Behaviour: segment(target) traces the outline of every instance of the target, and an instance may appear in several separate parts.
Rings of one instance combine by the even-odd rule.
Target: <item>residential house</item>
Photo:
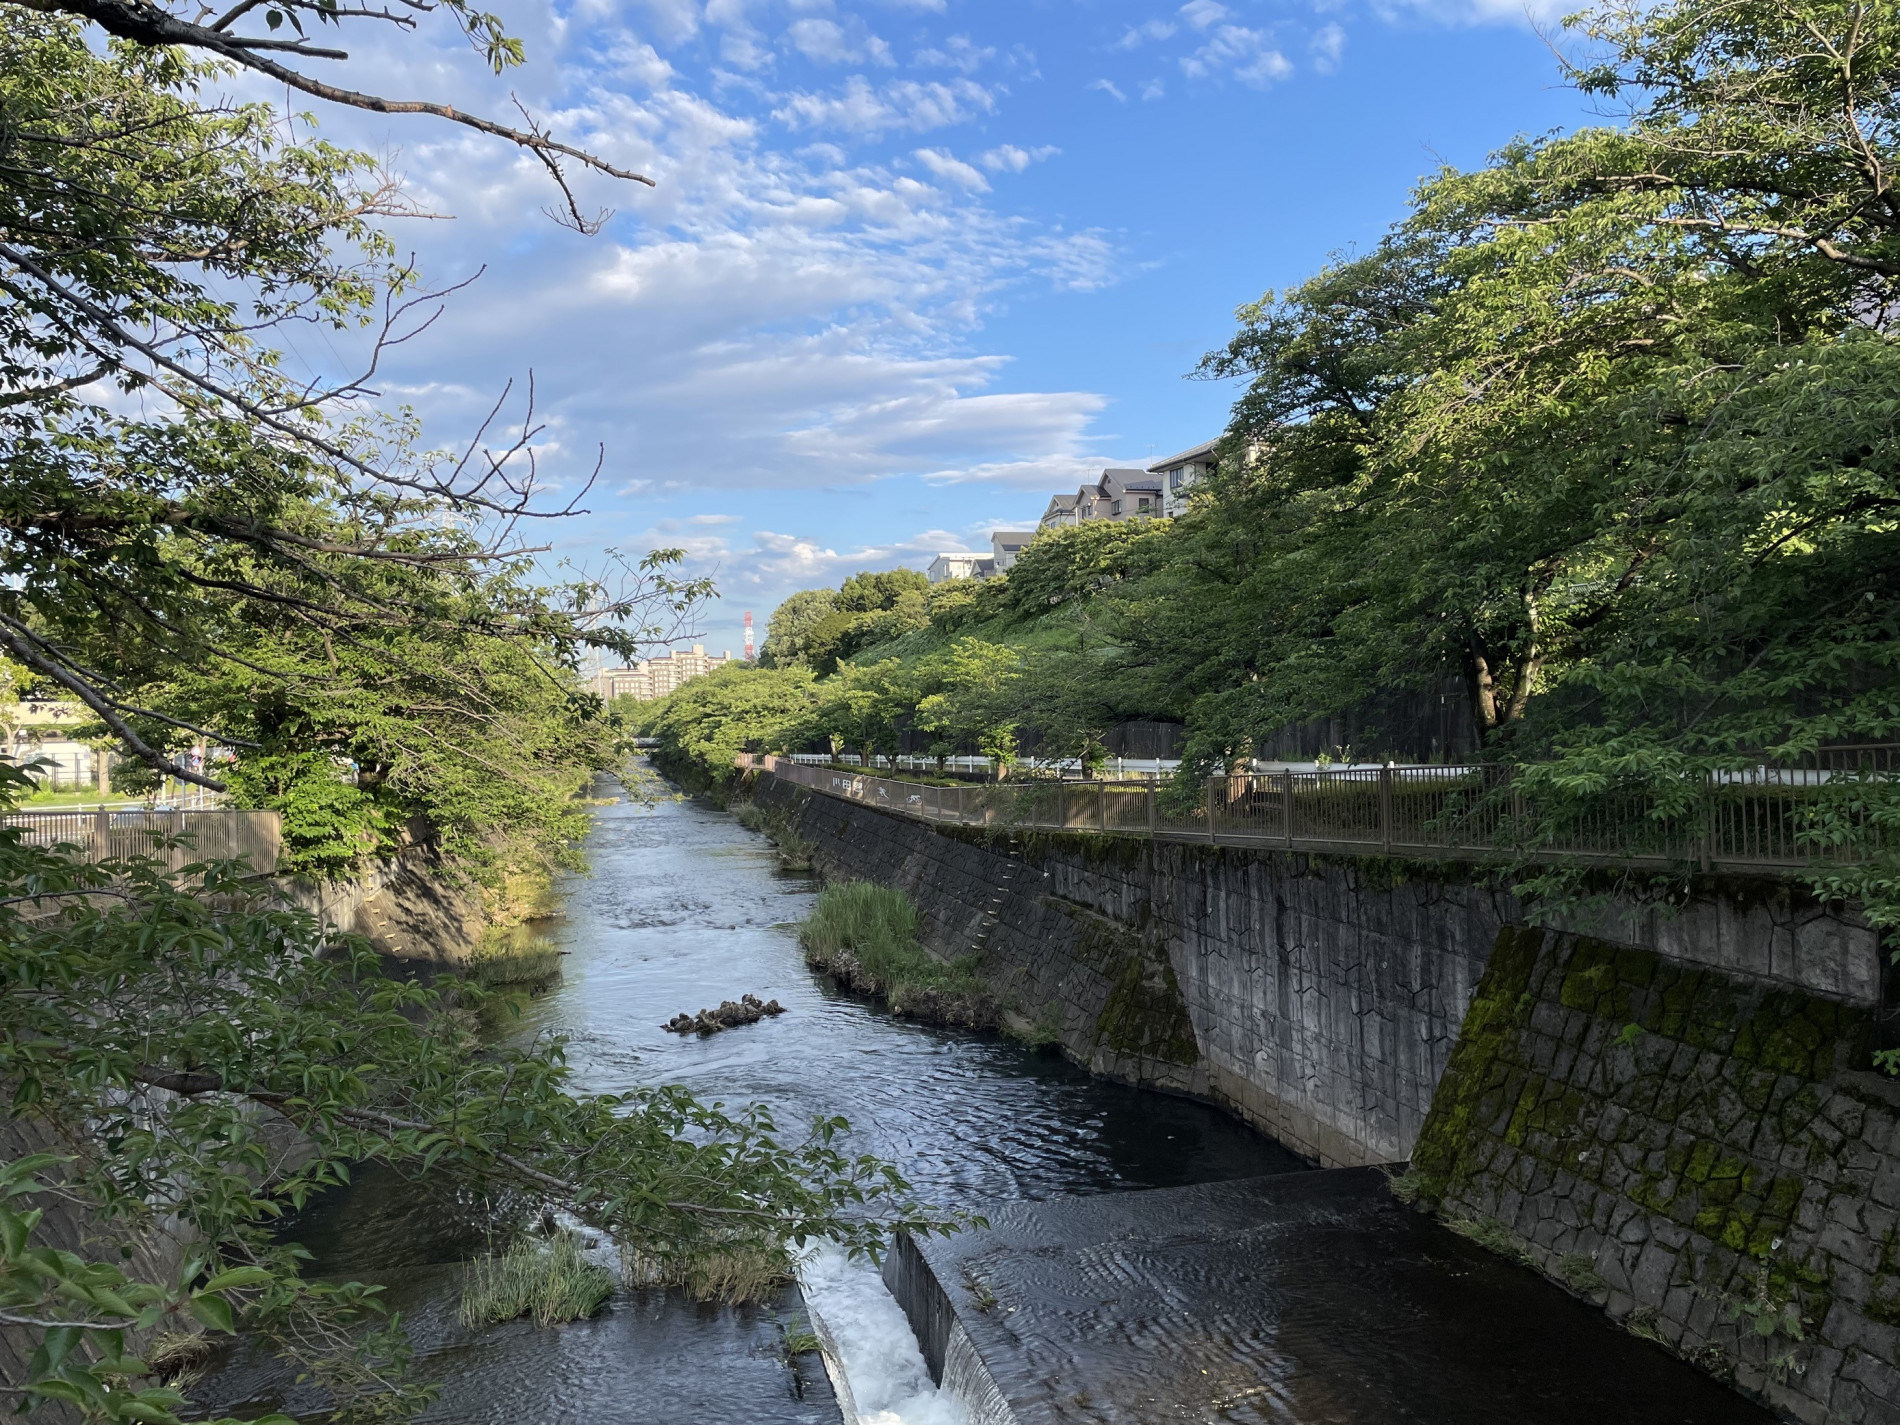
[[[992,555],[995,572],[1007,572],[1019,558],[1022,551],[1036,536],[1037,531],[993,531],[991,535]]]
[[[109,755],[95,743],[79,741],[74,734],[80,726],[95,724],[96,716],[80,704],[47,699],[31,699],[0,707],[0,734],[5,736],[0,752],[16,765],[37,761],[40,765],[35,775],[48,790],[106,789],[105,779]]]
[[[637,661],[633,666],[603,670],[594,677],[595,692],[604,699],[631,697],[638,700],[650,700],[665,696],[685,682],[727,666],[733,660],[729,650],[717,655],[706,655],[703,645],[695,644],[690,652],[675,650],[664,656]]]
[[[1217,438],[1169,457],[1148,467],[1149,474],[1160,478],[1164,486],[1162,511],[1171,518],[1185,511],[1191,487],[1218,467]]]
[[[1097,519],[1119,520],[1154,517],[1162,512],[1163,488],[1161,480],[1142,470],[1127,468],[1106,468],[1096,482],[1080,487],[1074,496],[1058,495],[1053,497],[1040,522],[1040,529],[1080,524]]]
[[[939,552],[927,568],[927,579],[932,585],[959,579],[982,578],[996,571],[996,562],[993,557],[971,552]]]

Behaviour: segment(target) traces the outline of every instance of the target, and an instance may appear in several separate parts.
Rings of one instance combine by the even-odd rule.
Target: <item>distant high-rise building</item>
[[[749,610],[744,613],[744,657],[747,662],[754,662],[755,654],[753,616]]]
[[[604,670],[593,679],[596,693],[605,700],[623,697],[647,700],[665,696],[684,683],[726,666],[732,660],[729,650],[715,656],[706,654],[703,645],[695,644],[690,653],[676,650],[664,656],[639,661],[630,667]]]

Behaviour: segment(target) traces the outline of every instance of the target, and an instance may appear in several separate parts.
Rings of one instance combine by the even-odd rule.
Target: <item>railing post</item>
[[[1210,843],[1215,842],[1215,784],[1218,779],[1209,778],[1206,784],[1206,815],[1208,826],[1208,834]]]
[[[1286,846],[1289,851],[1293,848],[1295,836],[1294,827],[1295,797],[1293,772],[1289,769],[1283,772],[1283,827]]]
[[[1106,813],[1106,782],[1097,782],[1098,810],[1098,825],[1101,832],[1105,833],[1109,830]]]
[[[96,811],[94,833],[96,846],[94,860],[99,861],[110,859],[110,838],[111,812],[103,805]]]
[[[1146,812],[1148,832],[1151,840],[1155,837],[1158,828],[1157,821],[1157,802],[1154,784],[1150,782],[1146,788]]]
[[[1393,837],[1393,770],[1389,763],[1380,767],[1380,813],[1382,846],[1387,856],[1391,853]]]

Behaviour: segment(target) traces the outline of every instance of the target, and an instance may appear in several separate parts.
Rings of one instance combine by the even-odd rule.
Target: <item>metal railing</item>
[[[101,807],[92,809],[56,809],[12,812],[0,817],[0,826],[21,828],[23,843],[39,847],[70,846],[91,862],[155,856],[175,867],[197,861],[248,856],[253,870],[269,873],[277,868],[281,838],[281,820],[278,812],[235,810],[226,808],[149,811],[141,808]]]
[[[1404,766],[1248,773],[1208,779],[1200,803],[1189,808],[1154,783],[1032,781],[983,785],[928,784],[803,765],[785,758],[741,756],[738,763],[833,796],[925,821],[977,826],[1093,832],[1249,847],[1425,859],[1524,859],[1734,872],[1795,870],[1819,863],[1852,861],[1899,845],[1900,747],[1828,748],[1800,764],[1763,764],[1712,773],[1691,772],[1671,783],[1587,796],[1527,792],[1523,775],[1498,767]]]

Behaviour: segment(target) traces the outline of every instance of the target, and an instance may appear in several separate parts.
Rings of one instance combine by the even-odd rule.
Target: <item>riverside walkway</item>
[[[1073,832],[1261,849],[1429,860],[1540,861],[1760,875],[1791,874],[1866,858],[1896,834],[1883,828],[1884,803],[1900,785],[1900,746],[1831,749],[1807,765],[1768,763],[1684,779],[1664,804],[1653,788],[1551,803],[1527,796],[1502,768],[1429,765],[1247,773],[1206,779],[1202,796],[1187,805],[1164,783],[1115,781],[1032,781],[957,785],[908,781],[794,762],[786,757],[740,754],[739,767],[916,820],[976,827]]]

